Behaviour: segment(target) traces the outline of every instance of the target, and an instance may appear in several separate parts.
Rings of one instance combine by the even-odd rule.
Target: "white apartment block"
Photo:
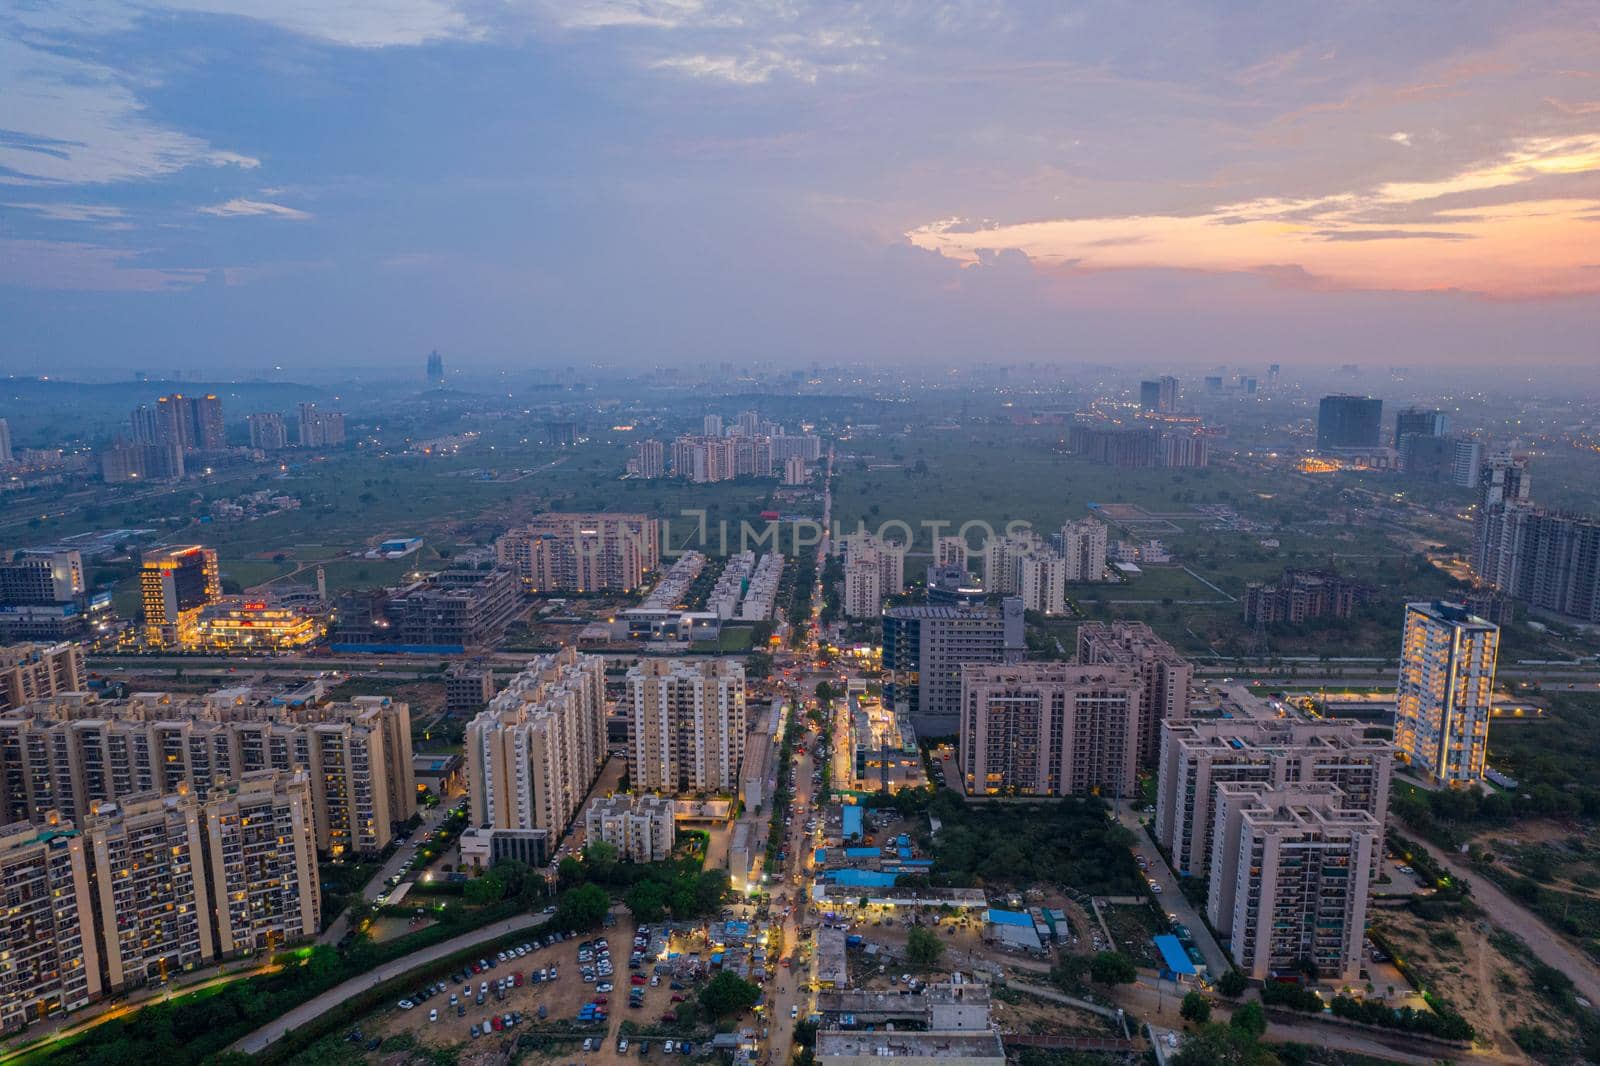
[[[727,620],[735,616],[747,583],[755,572],[756,558],[754,551],[743,551],[729,557],[717,579],[707,599],[706,610],[717,615],[718,619]]]
[[[619,857],[627,861],[648,863],[666,860],[671,857],[675,837],[674,802],[669,798],[652,795],[618,795],[592,800],[585,812],[585,842],[603,841],[617,849]]]
[[[1219,787],[1233,783],[1258,783],[1276,789],[1302,785],[1333,785],[1346,809],[1367,812],[1381,825],[1386,814],[1392,773],[1392,749],[1386,741],[1366,738],[1360,722],[1337,719],[1231,719],[1178,720],[1162,722],[1155,824],[1156,837],[1181,875],[1208,876]]]
[[[1077,660],[1082,663],[1114,663],[1137,668],[1143,679],[1145,688],[1139,742],[1139,758],[1144,765],[1153,765],[1159,753],[1161,721],[1180,720],[1188,716],[1189,694],[1194,669],[1169,643],[1157,636],[1147,623],[1115,621],[1108,623],[1084,623],[1078,630]]]
[[[838,549],[844,560],[844,594],[841,605],[847,618],[877,618],[881,612],[883,599],[905,592],[904,567],[907,547],[899,542],[884,540],[863,530],[839,538]]]
[[[958,746],[959,762],[967,793],[1061,796],[1099,791],[1108,795],[1134,795],[1137,785],[1137,739],[1143,687],[1136,671],[1118,666],[1083,666],[1059,661],[996,665],[967,665],[961,669],[961,714]]]
[[[772,618],[784,565],[784,556],[775,552],[763,555],[750,578],[740,606],[738,617],[743,620],[766,621]]]
[[[965,539],[959,536],[937,536],[933,542],[934,565],[940,567],[959,567],[964,571],[968,569],[968,547]]]
[[[987,539],[984,546],[985,570],[985,592],[1020,596],[1024,609],[1052,616],[1066,614],[1066,585],[1069,569],[1066,559],[1029,530]]]
[[[1077,582],[1097,582],[1106,580],[1106,569],[1108,537],[1106,524],[1092,518],[1086,518],[1064,524],[1061,531],[1061,553],[1067,561],[1067,580]]]
[[[842,609],[846,618],[865,619],[877,617],[881,611],[884,597],[881,569],[876,558],[857,556],[844,565]]]
[[[798,455],[793,455],[783,460],[783,484],[787,486],[798,486],[806,484],[810,478],[806,460]]]
[[[1215,818],[1207,918],[1228,943],[1232,958],[1244,975],[1260,981],[1295,972],[1303,959],[1315,963],[1319,978],[1343,983],[1359,979],[1371,878],[1382,844],[1382,823],[1364,810],[1350,808],[1335,786],[1297,784],[1280,790],[1261,784],[1236,783],[1220,786]]]
[[[747,731],[744,664],[735,659],[642,659],[626,675],[626,702],[629,720],[629,777],[634,789],[672,794],[689,793],[732,794],[737,790]]]
[[[571,647],[534,659],[466,727],[465,747],[472,826],[499,829],[542,829],[560,834],[578,813],[585,794],[604,764],[606,753],[604,662],[600,657],[580,655]]]
[[[52,819],[41,825],[17,823],[0,828],[0,884],[5,886],[5,918],[0,927],[0,1029],[12,1033],[33,1022],[86,1005],[103,992],[83,838],[68,823]]]
[[[122,700],[101,701],[86,693],[60,695],[0,714],[0,817],[16,821],[39,820],[47,810],[81,824],[98,804],[146,793],[190,792],[203,802],[215,791],[256,770],[306,771],[310,778],[318,847],[331,857],[381,852],[393,838],[395,824],[410,818],[416,804],[408,705],[382,697],[281,706],[239,687],[196,698],[143,692]]]
[[[1419,774],[1438,784],[1454,787],[1468,786],[1483,778],[1493,700],[1499,627],[1470,613],[1458,603],[1410,603],[1406,607],[1395,717],[1395,744],[1401,758]]]

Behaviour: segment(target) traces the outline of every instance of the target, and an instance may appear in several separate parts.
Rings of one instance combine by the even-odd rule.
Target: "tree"
[[[1186,1037],[1178,1053],[1170,1060],[1174,1066],[1278,1066],[1279,1060],[1274,1054],[1259,1045],[1256,1038],[1229,1026],[1214,1023],[1203,1026],[1199,1031]]]
[[[611,899],[603,889],[596,885],[587,884],[566,890],[558,900],[557,909],[554,919],[558,927],[577,931],[595,928],[600,925],[609,909]]]
[[[1211,1004],[1208,998],[1198,991],[1191,991],[1184,996],[1180,1008],[1180,1015],[1186,1020],[1201,1026],[1209,1022],[1211,1014]]]
[[[1244,992],[1248,986],[1248,979],[1239,971],[1235,969],[1229,969],[1218,981],[1216,986],[1219,993],[1228,998],[1232,999],[1236,998]]]
[[[819,704],[825,705],[830,703],[834,697],[833,689],[831,685],[827,680],[818,682],[815,692]]]
[[[716,1018],[739,1014],[750,1009],[759,1001],[761,993],[757,985],[741,978],[731,971],[723,970],[718,973],[701,992],[700,1002],[706,1012]]]
[[[564,887],[575,886],[584,883],[585,875],[583,864],[573,856],[566,856],[561,859],[558,865],[557,872],[558,884]]]
[[[505,884],[497,873],[491,870],[479,877],[467,882],[463,889],[463,898],[468,905],[477,906],[486,906],[500,901],[506,894]]]
[[[630,888],[625,897],[625,903],[638,922],[643,923],[654,923],[666,916],[667,896],[661,883],[646,880],[639,882]]]
[[[1264,1008],[1259,1002],[1252,1001],[1242,1005],[1234,1010],[1230,1023],[1231,1028],[1249,1035],[1254,1039],[1259,1039],[1266,1031],[1268,1023]]]
[[[908,935],[906,946],[907,958],[912,965],[921,969],[931,969],[937,964],[944,951],[944,943],[930,930],[920,925],[911,929]]]
[[[1103,985],[1130,984],[1137,980],[1137,969],[1132,959],[1122,953],[1113,951],[1103,951],[1094,956],[1090,965],[1090,975],[1092,980]]]

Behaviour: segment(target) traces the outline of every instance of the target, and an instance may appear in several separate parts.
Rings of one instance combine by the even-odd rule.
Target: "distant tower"
[[[442,357],[436,349],[429,353],[427,361],[427,377],[431,387],[440,388],[444,387],[444,366]]]
[[[327,601],[327,586],[325,569],[320,566],[316,570],[316,585],[318,598],[323,601]]]

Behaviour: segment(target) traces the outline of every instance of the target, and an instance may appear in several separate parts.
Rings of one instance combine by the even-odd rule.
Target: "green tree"
[[[1239,971],[1235,969],[1230,969],[1217,981],[1217,989],[1220,994],[1231,999],[1236,998],[1244,992],[1248,986],[1248,979]]]
[[[1268,1023],[1264,1008],[1259,1002],[1251,1001],[1235,1009],[1231,1018],[1230,1025],[1233,1029],[1247,1034],[1257,1041],[1266,1032]]]
[[[712,1017],[721,1018],[742,1013],[755,1005],[760,1000],[760,990],[757,985],[741,978],[731,971],[723,970],[718,973],[701,992],[700,999],[701,1006]]]
[[[558,865],[557,872],[558,884],[563,887],[570,887],[582,884],[585,880],[585,871],[582,863],[576,858],[572,856],[566,856],[561,859]]]
[[[1211,1004],[1208,998],[1198,991],[1191,991],[1183,998],[1180,1009],[1180,1015],[1186,1020],[1201,1026],[1209,1022],[1211,1014]]]
[[[1103,951],[1094,956],[1090,965],[1090,975],[1092,980],[1101,985],[1131,984],[1137,980],[1137,969],[1132,959],[1122,953],[1113,951]]]
[[[469,906],[486,906],[500,901],[506,894],[506,886],[498,874],[492,870],[467,882],[463,889],[463,898]]]
[[[925,927],[917,926],[911,929],[908,935],[906,947],[908,961],[914,966],[921,969],[931,969],[938,963],[944,951],[944,944],[935,933]]]
[[[629,889],[625,897],[625,903],[638,922],[643,923],[654,923],[666,916],[667,898],[665,890],[659,882],[646,880],[636,884]]]
[[[1279,1060],[1273,1053],[1260,1046],[1256,1038],[1247,1033],[1225,1025],[1213,1023],[1203,1026],[1199,1031],[1186,1037],[1179,1051],[1171,1060],[1174,1066],[1278,1066]]]
[[[557,909],[554,919],[558,927],[573,930],[585,930],[594,928],[600,925],[609,909],[610,899],[606,892],[597,885],[586,884],[566,890],[558,900]]]

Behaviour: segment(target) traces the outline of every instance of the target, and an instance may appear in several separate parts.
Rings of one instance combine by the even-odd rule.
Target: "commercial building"
[[[479,828],[470,826],[463,830],[460,839],[460,852],[463,866],[484,870],[506,861],[513,861],[535,869],[545,866],[550,860],[550,833],[542,829]]]
[[[0,884],[5,886],[6,917],[0,928],[0,1029],[12,1033],[38,1020],[85,1006],[103,992],[84,842],[71,823],[52,818],[42,824],[14,823],[0,828]]]
[[[1410,433],[1396,443],[1399,469],[1410,477],[1429,482],[1471,488],[1477,487],[1481,476],[1484,449],[1482,442],[1465,437],[1439,436]]]
[[[957,735],[961,716],[961,668],[967,664],[992,664],[1019,661],[1025,650],[1023,607],[1020,598],[1006,597],[999,608],[931,605],[896,607],[883,611],[883,668],[887,676],[885,699],[898,713],[907,715],[920,737]]]
[[[1159,752],[1162,722],[1187,718],[1193,667],[1145,623],[1117,621],[1109,623],[1086,623],[1078,629],[1077,662],[1084,664],[1108,664],[1124,666],[1137,671],[1143,684],[1137,747],[1139,761],[1144,765],[1153,765]]]
[[[277,412],[251,413],[247,419],[251,447],[266,451],[277,451],[285,449],[288,445],[288,434],[283,416]]]
[[[1432,438],[1443,438],[1448,433],[1449,421],[1447,414],[1440,410],[1415,406],[1411,406],[1400,410],[1396,413],[1394,441],[1398,449],[1407,437],[1416,436]]]
[[[532,659],[467,727],[465,741],[471,825],[481,828],[542,829],[560,835],[577,814],[584,797],[605,762],[606,748],[604,661],[598,657],[581,655],[571,648]]]
[[[1177,411],[1179,382],[1176,377],[1167,375],[1152,381],[1140,381],[1140,406],[1144,411],[1159,413],[1172,413]]]
[[[1340,719],[1264,719],[1230,718],[1162,722],[1154,833],[1180,875],[1208,876],[1218,788],[1225,783],[1257,782],[1277,789],[1296,784],[1328,784],[1340,789],[1340,801],[1347,809],[1365,811],[1381,823],[1386,814],[1392,770],[1393,751],[1386,741],[1367,738],[1361,722]]]
[[[1299,624],[1312,619],[1325,617],[1348,618],[1360,607],[1374,600],[1378,594],[1374,587],[1328,570],[1286,568],[1276,583],[1251,582],[1247,585],[1243,601],[1245,624]]]
[[[200,612],[195,631],[196,647],[220,651],[259,651],[304,649],[321,641],[327,634],[328,621],[326,608],[304,603],[286,602],[275,596],[223,596],[214,603],[205,605]]]
[[[733,793],[738,790],[747,730],[744,664],[735,659],[694,660],[646,658],[627,671],[625,701],[629,727],[629,777],[635,789],[667,793]]]
[[[585,812],[585,843],[602,841],[614,847],[622,860],[645,863],[663,861],[671,857],[675,837],[673,800],[665,797],[637,794],[620,794],[592,800]]]
[[[53,645],[24,644],[0,647],[0,712],[67,692],[81,692],[87,690],[87,680],[81,648],[74,643],[65,642]]]
[[[1402,639],[1401,662],[1396,696],[1395,745],[1400,757],[1419,774],[1438,784],[1456,787],[1475,784],[1483,778],[1492,706],[1499,635],[1498,626],[1468,612],[1459,603],[1407,603]]]
[[[498,643],[508,626],[525,610],[521,582],[513,572],[499,568],[486,570],[448,570],[428,575],[398,588],[348,590],[335,598],[334,644],[392,644],[419,649],[445,651]]]
[[[1344,983],[1359,981],[1371,876],[1382,848],[1383,823],[1365,810],[1351,808],[1335,786],[1297,785],[1280,789],[1241,783],[1219,787],[1206,917],[1228,944],[1231,956],[1241,972],[1256,981],[1298,974],[1308,960],[1320,979]]]
[[[14,459],[12,440],[8,419],[0,418],[0,463],[11,463]]]
[[[188,698],[145,692],[122,700],[102,701],[82,692],[34,702],[0,715],[0,813],[5,819],[39,821],[52,811],[79,823],[98,805],[149,792],[163,795],[186,791],[204,802],[215,792],[255,771],[307,772],[316,845],[331,857],[380,853],[416,808],[408,706],[384,697],[359,697],[347,703],[307,701],[290,706],[258,697],[249,689],[234,689]]]
[[[202,608],[217,601],[222,596],[217,556],[214,549],[193,545],[158,549],[143,554],[141,576],[141,592],[144,615],[144,637],[147,644],[159,647],[192,647],[197,645],[199,637],[198,623]]]
[[[619,514],[549,512],[535,517],[526,526],[511,530],[496,541],[498,563],[516,573],[531,592],[631,591],[640,587],[646,574],[659,566],[660,536],[658,520],[643,514]]]
[[[1323,397],[1319,404],[1317,427],[1317,446],[1319,450],[1350,448],[1377,448],[1380,444],[1382,413],[1382,400],[1346,394],[1337,394]]]
[[[1136,791],[1143,680],[1133,668],[1111,665],[1083,666],[1059,662],[1036,662],[1005,665],[966,665],[962,671],[962,708],[957,751],[967,793],[977,795],[1009,794],[1059,796],[1096,792],[1118,796],[1133,795]]]

